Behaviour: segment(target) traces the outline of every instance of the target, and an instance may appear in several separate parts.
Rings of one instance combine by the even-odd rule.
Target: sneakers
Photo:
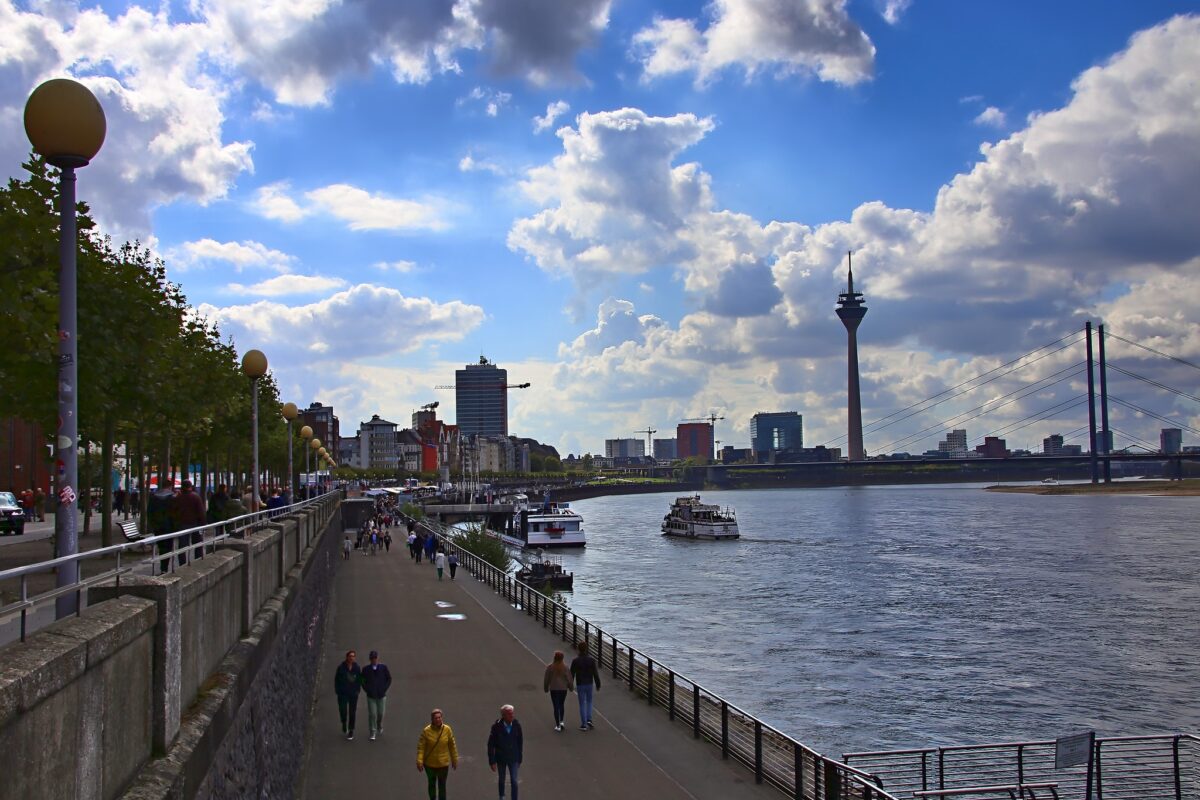
[[[579,730],[582,731],[586,732],[588,730],[588,726],[586,724],[582,724],[579,726]]]
[[[370,742],[371,741],[375,741],[377,737],[376,733],[372,732],[369,737]]]
[[[594,729],[594,725],[591,720],[587,720],[586,727],[589,729]]]
[[[554,725],[554,730],[557,732],[561,732],[563,729],[563,724],[561,723],[556,723],[555,727]]]
[[[354,737],[354,732],[355,731],[351,730],[346,737],[348,741],[353,741]]]

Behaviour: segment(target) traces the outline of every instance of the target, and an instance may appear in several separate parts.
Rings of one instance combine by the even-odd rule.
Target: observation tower
[[[847,330],[848,365],[848,460],[852,462],[865,460],[862,429],[860,389],[856,330],[868,310],[864,303],[862,293],[854,291],[851,252],[848,252],[848,279],[847,290],[839,295],[836,312]]]

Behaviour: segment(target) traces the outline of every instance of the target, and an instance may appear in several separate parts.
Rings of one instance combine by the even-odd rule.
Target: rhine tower
[[[855,292],[853,284],[853,276],[850,251],[848,254],[848,279],[847,290],[839,295],[837,313],[847,331],[848,361],[848,460],[852,462],[865,460],[862,429],[860,389],[856,331],[867,310],[860,292]]]

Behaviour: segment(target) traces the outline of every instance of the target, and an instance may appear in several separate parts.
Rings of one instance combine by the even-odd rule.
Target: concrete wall
[[[151,750],[153,647],[158,608],[152,601],[126,596],[86,608],[79,617],[60,620],[24,642],[0,650],[0,779],[0,795],[7,798],[113,798],[134,776]]]
[[[323,506],[278,518],[245,540],[234,540],[167,576],[123,576],[120,585],[92,587],[83,615],[55,623],[26,640],[0,649],[0,797],[106,800],[111,798],[288,797],[298,772],[321,639],[342,527],[334,496]]]

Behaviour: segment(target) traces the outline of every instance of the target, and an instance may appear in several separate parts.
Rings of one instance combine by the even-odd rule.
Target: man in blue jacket
[[[356,664],[356,654],[354,650],[348,650],[345,656],[345,661],[339,665],[335,674],[335,689],[343,733],[347,735],[347,740],[353,741],[356,718],[357,701],[362,684],[362,675],[360,667]]]
[[[523,758],[523,737],[520,723],[515,718],[515,711],[513,705],[505,705],[500,708],[501,716],[492,726],[487,747],[489,764],[493,772],[498,772],[499,797],[503,800],[505,785],[505,771],[509,772],[512,800],[518,800],[518,778],[519,768]]]
[[[362,670],[362,684],[367,697],[368,716],[370,735],[369,740],[373,741],[384,731],[382,726],[386,704],[386,694],[393,680],[386,665],[379,663],[378,651],[372,650],[369,654],[369,665]]]

